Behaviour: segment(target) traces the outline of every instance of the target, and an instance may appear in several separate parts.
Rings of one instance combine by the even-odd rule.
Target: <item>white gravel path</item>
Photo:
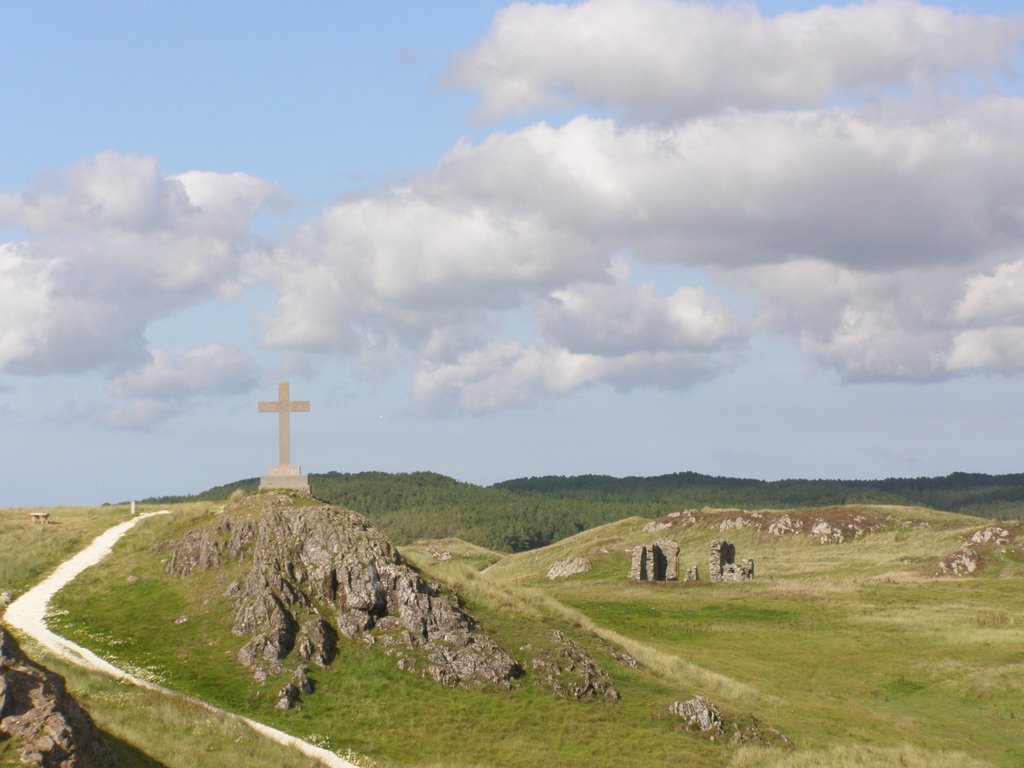
[[[44,619],[51,598],[87,568],[100,562],[111,550],[113,546],[128,530],[147,517],[169,513],[165,510],[145,513],[112,527],[96,538],[90,545],[62,564],[51,574],[8,606],[4,618],[9,625],[25,633],[46,648],[77,665],[104,673],[139,686],[200,704],[209,710],[241,720],[254,730],[282,745],[296,749],[332,768],[359,768],[356,765],[323,748],[314,745],[254,720],[222,710],[209,704],[135,676],[100,658],[90,651],[50,631]]]

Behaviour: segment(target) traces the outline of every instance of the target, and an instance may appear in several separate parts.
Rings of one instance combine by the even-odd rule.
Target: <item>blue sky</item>
[[[1020,373],[1024,366],[1024,20],[1011,2],[697,3],[668,0],[586,0],[568,5],[473,2],[434,3],[80,3],[7,4],[1,13],[0,244],[0,506],[83,503],[192,491],[262,472],[276,460],[275,420],[255,410],[283,378],[314,409],[293,419],[293,457],[306,471],[434,470],[480,484],[530,474],[655,474],[682,470],[755,477],[872,477],[1022,471]]]

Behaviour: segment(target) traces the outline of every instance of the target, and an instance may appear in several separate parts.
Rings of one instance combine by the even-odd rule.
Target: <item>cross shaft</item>
[[[277,401],[259,401],[258,406],[259,412],[277,412],[279,417],[279,465],[284,466],[290,465],[290,412],[310,412],[310,401],[290,401],[288,382],[280,382],[279,387],[279,397]]]

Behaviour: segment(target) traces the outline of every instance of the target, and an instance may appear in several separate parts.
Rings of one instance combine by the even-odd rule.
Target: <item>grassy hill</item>
[[[198,504],[130,531],[109,560],[88,572],[58,597],[62,631],[99,652],[145,670],[159,680],[293,732],[355,751],[366,766],[616,766],[639,759],[649,764],[787,768],[811,766],[1018,766],[1024,763],[1024,531],[1009,523],[1011,543],[978,545],[978,567],[970,577],[937,577],[938,564],[988,523],[983,519],[913,507],[857,505],[782,511],[702,510],[689,515],[632,516],[566,537],[551,545],[509,555],[455,538],[416,541],[401,548],[404,556],[429,576],[457,590],[484,630],[524,664],[527,673],[516,691],[447,689],[397,669],[385,654],[358,641],[340,640],[339,656],[329,671],[316,673],[317,692],[296,712],[273,708],[278,679],[258,687],[232,658],[243,640],[231,635],[231,609],[224,595],[228,575],[211,571],[181,580],[165,576],[155,544],[215,519],[217,506]],[[683,564],[697,563],[705,577],[708,544],[720,536],[736,543],[738,557],[756,559],[757,579],[748,583],[638,584],[626,581],[632,546],[665,537],[680,543]],[[572,634],[612,677],[622,696],[618,702],[590,703],[558,698],[537,687],[529,659],[550,642],[553,628]],[[711,741],[688,731],[667,713],[670,702],[703,692],[731,717],[754,718],[791,738],[791,747]],[[594,566],[586,573],[553,582],[545,577],[552,563],[567,556],[587,557]],[[796,533],[773,534],[784,515]]]
[[[798,480],[768,481],[710,476],[687,472],[653,477],[625,477],[596,476],[523,478],[483,487],[430,472],[400,473],[367,472],[350,474],[333,472],[309,475],[312,491],[318,498],[353,509],[368,517],[400,544],[420,539],[456,536],[495,550],[515,552],[541,547],[590,528],[630,516],[657,517],[680,509],[708,507],[788,508],[859,503],[927,506],[939,510],[1007,519],[1024,519],[1024,474],[998,475],[955,473],[945,477],[857,481],[835,480]],[[192,497],[165,497],[147,500],[154,503],[227,499],[233,491],[253,492],[259,480],[252,478],[214,488]]]
[[[35,645],[24,637],[18,638],[35,660],[64,676],[73,695],[85,706],[103,732],[123,768],[220,768],[226,765],[242,765],[252,768],[311,768],[311,761],[266,739],[239,722],[213,713],[198,703],[142,689],[72,665]],[[16,597],[105,529],[130,517],[127,505],[97,507],[53,507],[42,510],[51,513],[47,527],[33,525],[29,514],[36,509],[20,508],[0,509],[0,592]],[[13,742],[0,742],[0,766],[20,765]],[[179,505],[179,514],[186,514],[191,505]],[[5,607],[0,603],[0,622]],[[142,506],[140,512],[155,508]]]

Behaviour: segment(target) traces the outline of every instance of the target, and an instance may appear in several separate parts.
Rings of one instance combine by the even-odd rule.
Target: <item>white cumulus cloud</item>
[[[145,357],[144,329],[155,319],[207,297],[229,292],[240,282],[240,266],[246,253],[259,246],[249,231],[250,220],[262,207],[276,203],[282,197],[277,185],[243,174],[186,173],[176,177],[160,174],[155,158],[104,152],[63,171],[45,177],[24,192],[6,194],[3,206],[8,223],[27,231],[28,237],[16,243],[0,244],[0,313],[11,314],[11,323],[0,342],[0,370],[22,373],[49,373],[130,366]]]
[[[420,407],[434,412],[454,408],[472,412],[482,412],[530,405],[546,395],[564,395],[589,385],[605,382],[623,391],[641,387],[682,388],[714,375],[720,367],[710,356],[701,354],[639,351],[609,356],[573,352],[557,346],[530,346],[517,341],[492,343],[482,348],[461,354],[454,362],[424,366],[415,374],[414,395]]]
[[[673,0],[588,0],[575,4],[515,3],[498,12],[487,35],[474,48],[455,57],[450,81],[481,93],[480,117],[490,120],[552,106],[585,105],[621,110],[641,120],[685,117],[726,108],[767,109],[818,106],[838,94],[875,93],[888,86],[942,83],[960,72],[983,74],[1006,67],[1024,40],[1023,17],[976,16],[910,0],[882,0],[764,16],[751,4],[714,4]]]

